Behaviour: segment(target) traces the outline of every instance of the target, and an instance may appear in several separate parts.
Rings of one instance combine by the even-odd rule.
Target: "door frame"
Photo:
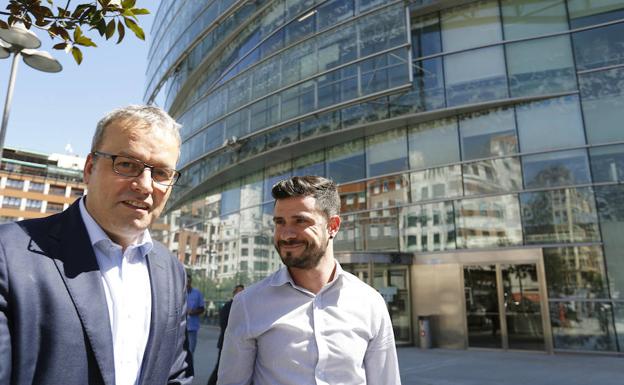
[[[552,354],[554,350],[550,320],[549,304],[545,276],[545,272],[542,249],[540,248],[529,249],[479,252],[475,253],[469,257],[466,255],[471,253],[463,253],[459,262],[460,267],[459,271],[462,290],[465,290],[464,269],[465,266],[483,265],[495,265],[500,326],[502,342],[502,350],[514,350],[509,348],[506,315],[504,304],[504,298],[501,265],[514,264],[535,264],[536,268],[540,298],[540,308],[542,316],[542,325],[544,337],[544,342],[545,352]],[[469,346],[467,312],[465,300],[462,304],[464,319],[464,332],[465,340],[464,342],[466,349],[474,349]]]

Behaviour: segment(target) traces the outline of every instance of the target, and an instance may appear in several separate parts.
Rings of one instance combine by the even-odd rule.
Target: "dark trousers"
[[[217,377],[219,365],[221,354],[221,349],[219,349],[218,356],[218,358],[214,369],[211,375],[207,384],[208,385],[216,385],[217,383]]]

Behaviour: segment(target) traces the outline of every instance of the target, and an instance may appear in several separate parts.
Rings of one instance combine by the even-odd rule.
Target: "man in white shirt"
[[[185,272],[177,259],[162,245],[152,240],[147,228],[159,216],[179,176],[175,169],[180,147],[179,126],[166,112],[152,106],[129,106],[111,112],[98,123],[84,170],[84,179],[88,187],[88,195],[78,200],[64,212],[44,218],[0,225],[0,384],[23,385],[101,385],[191,384],[192,376],[189,354],[185,346],[186,313]]]
[[[285,266],[275,273],[234,297],[218,373],[218,385],[334,385],[400,385],[399,370],[391,321],[384,301],[380,294],[351,274],[344,271],[334,257],[333,240],[340,228],[340,199],[334,182],[318,176],[304,176],[284,180],[273,186],[272,195],[276,200],[274,210],[274,244]]]

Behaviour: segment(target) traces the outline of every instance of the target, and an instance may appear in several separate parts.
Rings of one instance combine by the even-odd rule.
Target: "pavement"
[[[584,354],[550,354],[535,352],[502,351],[490,350],[465,350],[435,349],[423,350],[413,347],[398,347],[398,353],[402,385],[620,385],[624,384],[624,356],[616,356]],[[217,326],[202,325],[195,354],[195,379],[192,385],[206,385],[215,364],[218,352],[216,345],[219,331]],[[387,384],[368,384],[372,385],[389,385]]]

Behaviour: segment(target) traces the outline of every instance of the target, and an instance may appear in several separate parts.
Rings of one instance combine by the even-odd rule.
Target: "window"
[[[516,133],[514,110],[503,108],[465,115],[459,119],[459,128],[461,136],[461,141],[462,159],[467,160],[491,157],[517,153],[518,147],[518,143]]]
[[[452,8],[441,13],[442,45],[445,52],[465,49],[497,42],[502,40],[502,33],[500,19],[499,7],[497,1],[480,1],[465,6]]]
[[[5,186],[5,188],[10,189],[23,190],[24,185],[24,181],[19,179],[17,179],[7,178]]]
[[[613,146],[609,146],[593,148],[590,149],[591,169],[594,182],[615,182],[624,180],[624,145],[615,145]]]
[[[439,165],[454,163],[460,161],[457,122],[455,118],[440,120],[419,124],[410,128],[408,132],[408,139],[410,168],[419,169]]]
[[[590,181],[589,166],[585,149],[578,150],[566,151],[535,155],[523,157],[522,161],[525,184],[526,188],[547,187],[589,183]]]
[[[21,198],[14,197],[8,196],[4,196],[3,199],[3,207],[8,208],[19,208],[21,204]]]
[[[26,207],[25,205],[26,210],[31,211],[41,211],[42,203],[43,202],[39,200],[27,199],[26,202]]]
[[[462,185],[461,165],[452,165],[452,166],[429,169],[411,173],[410,177],[411,181],[411,197],[413,202],[431,199],[447,198],[463,195]]]
[[[366,145],[367,177],[376,176],[404,170],[408,169],[407,142],[405,129],[398,129],[384,133],[368,137]]]
[[[504,32],[506,40],[519,39],[529,37],[549,34],[567,30],[568,26],[566,14],[565,0],[502,0],[501,4]]]
[[[463,177],[465,195],[484,194],[503,192],[510,192],[520,190],[522,186],[522,180],[521,167],[519,158],[516,157],[512,158],[504,158],[485,160],[479,162],[475,164],[463,164]],[[474,165],[478,169],[485,171],[481,174],[474,172]]]
[[[84,195],[84,189],[78,188],[71,187],[71,193],[73,197],[80,197]]]
[[[55,185],[50,185],[48,194],[49,193],[51,195],[56,195],[65,196],[66,191],[66,187],[65,186]]]
[[[588,73],[579,75],[583,113],[586,125],[587,138],[589,143],[604,143],[612,141],[619,141],[624,140],[624,130],[621,129],[621,125],[624,120],[624,87],[620,86],[624,83],[624,68],[617,68],[615,69]]]
[[[455,203],[455,217],[457,229],[457,248],[479,248],[496,247],[522,244],[522,232],[518,200],[516,195],[505,195],[493,197],[461,200]]]
[[[329,148],[326,153],[328,176],[337,183],[342,183],[366,178],[366,171],[363,140],[356,140],[347,143]]]
[[[34,182],[32,180],[29,184],[29,191],[36,192],[43,192],[45,187],[45,185],[44,183]]]

